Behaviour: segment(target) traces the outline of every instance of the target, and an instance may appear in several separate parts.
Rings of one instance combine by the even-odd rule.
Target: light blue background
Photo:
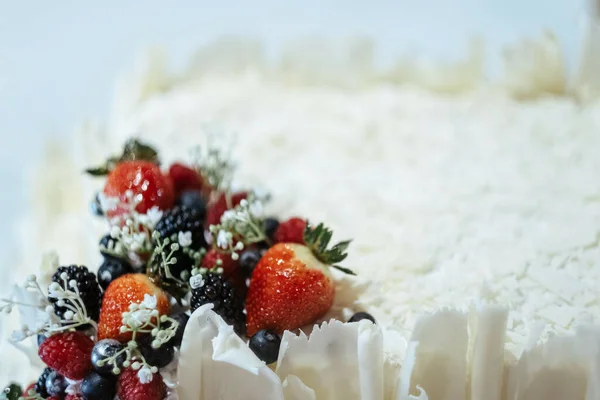
[[[467,37],[474,32],[484,34],[489,53],[496,54],[501,46],[523,35],[538,35],[542,28],[550,28],[558,35],[571,61],[576,51],[584,0],[438,0],[354,1],[350,0],[286,2],[270,0],[239,1],[157,0],[135,1],[112,0],[94,1],[0,0],[0,183],[0,224],[3,228],[0,234],[0,260],[11,250],[11,225],[27,206],[23,175],[31,161],[38,157],[44,139],[53,135],[69,135],[75,125],[90,118],[101,121],[108,113],[115,78],[130,67],[136,55],[150,45],[157,44],[166,46],[176,63],[181,64],[198,46],[224,34],[240,34],[263,39],[273,49],[288,39],[315,34],[337,37],[366,35],[378,40],[381,59],[409,51],[428,57],[448,58],[463,52]]]

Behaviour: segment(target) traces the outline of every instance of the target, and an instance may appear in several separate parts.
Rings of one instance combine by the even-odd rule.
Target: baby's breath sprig
[[[124,355],[125,357],[122,366],[126,368],[130,367],[134,370],[138,370],[138,377],[142,383],[148,383],[152,381],[153,375],[158,372],[158,368],[149,364],[139,350],[136,338],[139,334],[144,333],[150,334],[152,338],[151,346],[156,349],[167,343],[175,336],[179,323],[175,320],[165,315],[161,315],[157,309],[157,297],[146,294],[142,302],[130,304],[129,311],[123,313],[122,324],[120,331],[121,333],[132,332],[132,338],[123,349],[111,356],[99,361],[101,365],[112,365],[114,374],[120,373],[120,368],[117,361]]]
[[[214,193],[218,194],[222,193],[229,194],[236,166],[232,159],[233,144],[235,140],[235,136],[224,132],[221,128],[214,126],[205,126],[204,130],[206,133],[206,146],[196,146],[192,151],[193,165],[212,189]],[[229,142],[218,145],[217,140],[224,142]]]
[[[152,235],[155,245],[149,266],[149,271],[151,275],[157,276],[175,282],[185,286],[190,276],[190,271],[184,269],[179,276],[175,276],[171,270],[171,266],[175,265],[178,261],[175,255],[180,254],[187,256],[193,261],[193,269],[200,265],[206,250],[202,248],[198,250],[192,249],[192,233],[188,231],[175,234],[161,240],[160,234],[155,231]]]
[[[219,250],[231,253],[232,259],[237,260],[239,256],[238,252],[242,250],[250,244],[270,241],[265,232],[264,227],[263,210],[262,203],[256,196],[252,195],[247,199],[241,200],[240,204],[232,209],[225,212],[222,216],[219,225],[212,225],[208,228],[213,238],[213,242]]]
[[[99,195],[101,206],[104,210],[115,210],[117,209],[121,211],[118,215],[109,220],[111,241],[109,241],[108,247],[101,248],[102,251],[120,257],[127,257],[132,258],[133,255],[146,254],[151,253],[153,249],[151,238],[151,234],[155,226],[162,217],[162,212],[156,206],[151,208],[144,214],[137,212],[136,207],[144,199],[141,194],[134,195],[132,191],[128,190],[125,194],[125,200],[109,197],[102,194]]]
[[[31,327],[27,325],[23,325],[20,330],[13,331],[10,339],[14,342],[19,342],[29,337],[39,334],[47,336],[57,333],[73,330],[84,325],[91,325],[94,329],[98,326],[88,315],[83,301],[77,287],[77,283],[73,280],[67,281],[68,277],[65,272],[60,276],[63,281],[63,286],[54,281],[48,288],[48,295],[46,295],[40,286],[35,275],[30,275],[24,284],[23,289],[30,292],[32,291],[38,294],[39,304],[29,304],[8,299],[0,299],[4,304],[0,306],[0,311],[7,313],[12,312],[14,306],[19,306],[33,308],[37,310],[39,314],[35,327]],[[56,304],[67,309],[62,318],[58,317],[53,307],[46,298],[54,298],[58,300]]]

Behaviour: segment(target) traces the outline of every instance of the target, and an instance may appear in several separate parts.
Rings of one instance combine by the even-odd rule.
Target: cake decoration
[[[197,149],[194,167],[175,162],[165,175],[161,170],[158,153],[150,146],[136,139],[127,141],[121,156],[109,158],[103,165],[86,170],[92,176],[106,176],[104,190],[93,198],[92,214],[106,218],[109,232],[99,240],[99,248],[103,261],[95,275],[84,266],[59,266],[55,259],[51,281],[45,291],[33,274],[22,287],[33,295],[31,305],[11,299],[3,299],[2,311],[11,312],[16,305],[36,309],[35,326],[25,325],[12,336],[16,342],[37,335],[37,354],[46,367],[36,384],[23,393],[24,399],[109,399],[131,400],[176,398],[188,390],[184,377],[202,373],[210,363],[185,371],[190,358],[197,358],[204,348],[213,347],[213,362],[224,361],[215,355],[235,341],[239,359],[224,358],[234,366],[255,373],[260,370],[269,375],[275,392],[296,391],[305,384],[292,374],[281,382],[267,365],[285,367],[296,346],[291,334],[308,338],[302,330],[322,321],[333,307],[337,283],[329,268],[351,275],[355,273],[339,264],[346,258],[350,240],[332,244],[333,231],[321,223],[315,225],[296,217],[281,222],[264,214],[263,203],[269,197],[253,191],[231,193],[232,164],[219,150],[210,150],[201,158]],[[311,333],[314,343],[330,343],[342,326],[325,322],[322,326],[316,325]],[[351,317],[348,323],[362,328],[347,328],[351,347],[354,336],[367,325],[376,326],[375,318],[363,311]],[[217,331],[209,329],[212,344],[202,343],[200,349],[193,348],[211,319]],[[373,354],[378,370],[383,366],[380,351]],[[224,398],[207,392],[203,387],[204,398]],[[16,385],[5,393],[19,393]],[[383,390],[381,381],[373,395]],[[213,388],[219,393],[228,388]],[[318,340],[329,329],[330,334]],[[357,363],[353,368],[365,368]]]

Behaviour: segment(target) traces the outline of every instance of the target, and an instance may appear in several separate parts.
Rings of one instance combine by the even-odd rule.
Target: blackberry
[[[191,245],[185,247],[181,247],[173,253],[172,257],[177,261],[170,265],[170,271],[176,280],[187,282],[189,274],[196,264],[196,260],[193,255],[206,245],[204,236],[203,219],[201,213],[196,209],[179,206],[177,206],[172,209],[166,211],[161,219],[156,225],[154,230],[159,236],[160,240],[168,239],[172,243],[178,243],[178,236],[180,232],[191,232]],[[153,260],[150,267],[159,270],[155,265],[163,260],[160,256]],[[172,283],[162,275],[163,280],[167,284]],[[187,271],[188,276],[181,275]]]
[[[275,218],[271,217],[265,219],[263,223],[266,236],[267,236],[272,242],[276,231],[280,224],[279,220]]]
[[[243,309],[243,304],[237,295],[234,287],[220,275],[212,272],[207,272],[204,276],[204,284],[200,287],[193,289],[190,303],[192,312],[204,304],[213,303],[213,311],[220,315],[226,323],[233,325],[235,331],[241,335],[245,333],[246,323],[246,318]]]
[[[206,244],[204,238],[203,220],[202,215],[197,209],[180,206],[175,207],[166,211],[163,216],[156,225],[154,230],[159,234],[161,239],[169,238],[174,241],[177,240],[177,236],[179,232],[191,231],[192,235],[192,241],[191,248],[198,249]]]
[[[53,370],[48,367],[44,369],[44,370],[38,379],[34,386],[35,391],[43,398],[44,398],[48,397],[48,393],[46,389],[46,382],[48,377]]]
[[[88,316],[93,320],[98,321],[102,298],[102,292],[95,275],[84,266],[71,265],[59,267],[57,271],[52,277],[52,281],[57,283],[64,289],[74,290],[67,286],[71,280],[75,280],[79,294],[84,305]],[[69,308],[58,306],[58,299],[54,298],[48,298],[54,308],[56,314],[62,319],[64,314]],[[64,272],[66,275],[66,283],[61,276]],[[66,302],[71,302],[71,300],[63,300]]]

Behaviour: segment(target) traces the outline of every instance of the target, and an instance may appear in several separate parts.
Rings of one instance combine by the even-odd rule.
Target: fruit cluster
[[[345,259],[349,240],[330,246],[333,232],[321,224],[314,226],[299,217],[281,221],[263,215],[262,199],[253,192],[232,192],[230,187],[233,164],[217,149],[210,149],[192,165],[172,164],[164,174],[160,167],[158,154],[151,146],[131,139],[120,156],[112,157],[101,166],[87,171],[94,176],[106,175],[103,191],[92,201],[92,212],[107,219],[108,231],[99,244],[103,260],[96,275],[81,265],[57,267],[47,291],[41,288],[35,276],[29,278],[23,288],[36,294],[43,317],[34,330],[25,326],[13,336],[16,341],[37,334],[40,358],[47,366],[37,382],[23,391],[13,384],[1,395],[8,399],[81,399],[160,400],[168,395],[168,385],[160,371],[175,365],[189,315],[204,304],[212,304],[212,309],[242,337],[248,337],[249,348],[265,363],[274,363],[278,357],[281,334],[315,322],[326,314],[334,301],[335,289],[330,267],[353,273],[337,264]],[[349,322],[374,318],[363,312],[355,315]],[[0,309],[10,311],[17,302],[7,299]]]

